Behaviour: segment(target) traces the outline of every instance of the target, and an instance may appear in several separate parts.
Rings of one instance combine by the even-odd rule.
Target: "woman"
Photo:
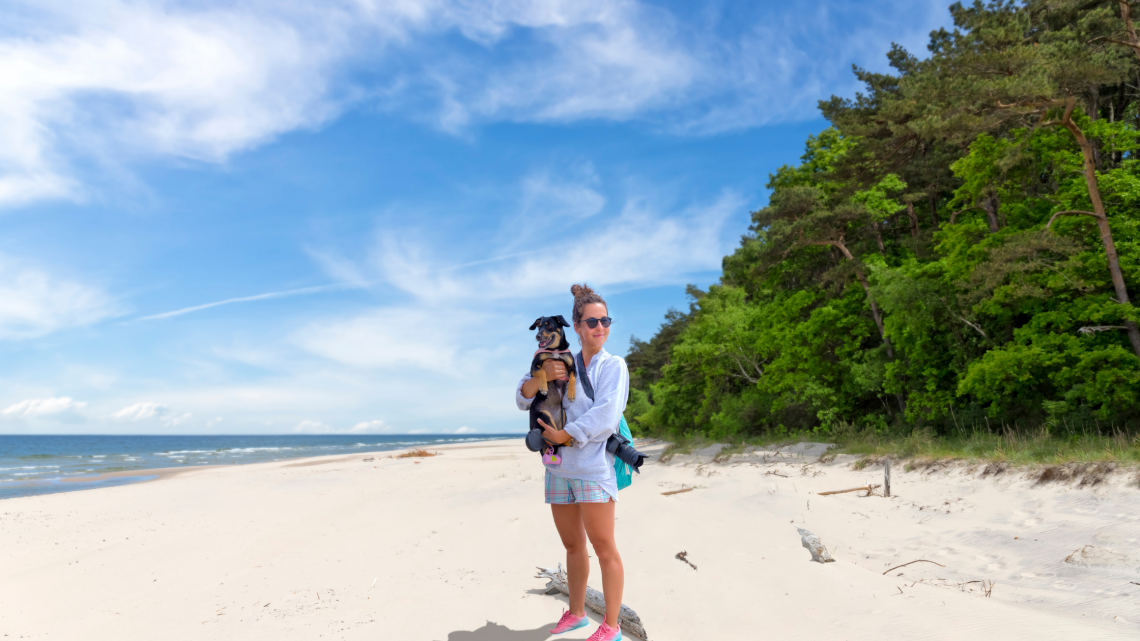
[[[604,449],[609,436],[616,433],[629,393],[628,371],[624,359],[604,351],[611,321],[605,301],[588,286],[574,285],[573,327],[579,337],[584,365],[594,391],[593,401],[584,392],[581,373],[577,376],[575,400],[566,406],[566,424],[561,432],[544,423],[544,438],[551,443],[562,445],[560,465],[547,465],[545,476],[546,503],[551,505],[554,522],[566,551],[570,609],[564,612],[552,634],[560,634],[586,626],[590,622],[585,615],[585,595],[590,566],[586,543],[588,538],[599,561],[606,607],[605,620],[588,641],[614,641],[622,638],[618,620],[624,584],[624,571],[614,538],[615,509],[618,494],[614,457]],[[527,411],[539,387],[539,380],[526,375],[520,383],[516,395],[518,407]],[[543,366],[548,380],[568,379],[562,361],[548,359]],[[573,437],[574,445],[566,445]]]

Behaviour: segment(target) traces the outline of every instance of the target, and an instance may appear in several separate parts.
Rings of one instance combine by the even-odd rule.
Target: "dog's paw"
[[[548,395],[549,388],[548,387],[548,383],[544,382],[540,384],[539,388],[539,392],[543,394],[544,395]]]

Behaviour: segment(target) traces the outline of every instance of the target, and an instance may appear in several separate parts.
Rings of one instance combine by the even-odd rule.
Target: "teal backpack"
[[[617,485],[619,491],[631,485],[633,472],[629,465],[615,457],[614,469],[616,473]],[[584,391],[592,402],[594,399],[594,390],[589,380],[581,351],[575,355],[576,366]],[[623,414],[620,420],[619,429],[621,436],[631,442],[633,438]]]

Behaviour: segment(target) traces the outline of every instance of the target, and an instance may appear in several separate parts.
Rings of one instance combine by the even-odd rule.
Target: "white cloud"
[[[69,397],[50,397],[52,398],[28,399],[14,404],[1,411],[0,415],[16,418],[28,418],[58,414],[74,411],[86,407],[87,403],[76,401]]]
[[[331,427],[318,421],[308,420],[303,420],[290,430],[294,433],[311,434],[327,434],[336,431]]]
[[[156,420],[168,427],[172,427],[184,424],[193,418],[192,413],[181,413],[173,411],[169,406],[154,402],[139,402],[121,409],[109,417],[113,419],[123,421],[135,422],[151,420]]]
[[[621,120],[646,117],[676,131],[707,132],[815,117],[814,100],[854,88],[849,63],[879,63],[891,39],[919,43],[931,26],[946,19],[943,0],[915,3],[890,0],[876,12],[867,12],[861,3],[839,2],[826,6],[789,4],[757,10],[754,28],[726,20],[689,20],[636,0],[504,0],[492,3],[463,0],[333,0],[318,4],[256,0],[178,4],[161,0],[93,0],[83,3],[45,0],[25,6],[0,41],[0,208],[55,198],[84,199],[90,182],[77,167],[94,164],[115,167],[139,157],[165,154],[216,163],[293,130],[317,128],[356,103],[378,102],[394,114],[427,118],[444,129],[460,131],[473,124],[497,121],[564,122],[596,118]],[[455,33],[471,42],[456,48]],[[899,20],[913,27],[900,33]]]
[[[0,340],[33,338],[66,328],[92,324],[117,314],[118,310],[115,302],[101,290],[95,287],[59,278],[39,269],[21,264],[0,254]]]
[[[460,351],[463,327],[469,327],[479,322],[482,315],[449,309],[409,308],[392,307],[374,310],[348,319],[332,319],[314,323],[295,332],[291,338],[295,344],[317,355],[357,367],[394,369],[404,367],[447,373],[457,368],[456,357]]]
[[[360,422],[355,425],[348,431],[355,434],[372,433],[379,433],[391,430],[390,429],[383,420],[371,420],[373,421]]]
[[[462,426],[453,431],[454,434],[471,434],[476,433],[476,430],[470,427],[466,426]]]

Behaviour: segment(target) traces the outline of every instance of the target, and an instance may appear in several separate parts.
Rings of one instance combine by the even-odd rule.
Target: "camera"
[[[606,446],[606,450],[620,460],[626,463],[635,471],[640,475],[640,467],[648,457],[634,449],[630,441],[619,434],[616,434],[609,437]]]

